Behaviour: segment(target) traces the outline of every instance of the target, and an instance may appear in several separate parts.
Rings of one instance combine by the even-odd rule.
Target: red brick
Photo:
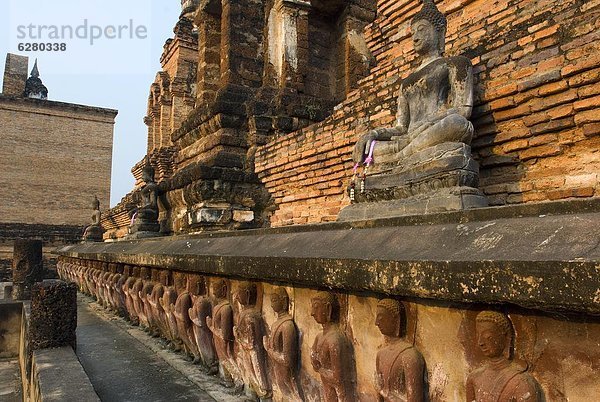
[[[555,156],[560,154],[562,150],[561,146],[556,144],[549,144],[551,145],[546,145],[530,148],[520,152],[519,156],[521,160],[525,160],[533,158],[539,158]]]
[[[595,136],[600,134],[600,122],[598,123],[594,123],[586,124],[582,126],[583,132],[583,134],[587,137]]]
[[[575,102],[573,106],[574,106],[575,110],[585,110],[593,108],[598,108],[600,109],[600,96],[596,96],[589,98],[585,99]],[[599,109],[598,112],[600,115],[600,111]]]

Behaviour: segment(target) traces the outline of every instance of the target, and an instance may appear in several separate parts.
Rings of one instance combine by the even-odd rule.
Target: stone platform
[[[178,294],[177,298],[166,301],[174,312],[192,293],[210,289],[210,295],[232,306],[232,324],[252,314],[272,332],[279,328],[274,303],[284,289],[289,298],[290,314],[299,335],[297,347],[288,356],[298,356],[298,385],[307,400],[323,400],[323,383],[310,356],[317,356],[323,320],[323,299],[338,309],[328,317],[338,329],[345,351],[344,378],[355,379],[356,400],[377,400],[376,363],[384,340],[378,323],[380,299],[391,298],[405,307],[407,341],[421,352],[426,363],[430,400],[467,400],[469,385],[465,382],[487,361],[478,342],[477,318],[482,314],[501,316],[514,330],[514,362],[525,361],[529,368],[525,374],[539,383],[544,400],[593,400],[600,390],[596,372],[599,353],[596,340],[600,333],[600,306],[598,302],[600,249],[596,232],[600,218],[600,199],[490,208],[407,217],[293,227],[168,237],[126,242],[82,244],[60,249],[59,273],[105,303],[112,303],[99,289],[111,288],[128,298],[129,289],[163,286],[164,294]],[[233,357],[218,358],[223,369],[246,368],[246,354],[234,353]],[[290,401],[288,389],[273,381],[273,401]],[[244,295],[256,291],[255,305],[249,309]],[[240,347],[244,335],[237,334],[233,342]],[[118,287],[124,276],[131,286]],[[138,312],[124,304],[130,315]],[[249,388],[253,383],[241,377]]]
[[[345,207],[338,216],[339,221],[361,220],[465,210],[489,206],[487,199],[479,188],[479,164],[472,158],[470,146],[463,143],[446,142],[426,149],[404,159],[396,154],[383,155],[375,160],[375,165],[371,168],[362,185],[359,178],[355,183],[354,201],[352,205]]]
[[[62,256],[203,274],[288,283],[298,286],[323,287],[352,292],[370,292],[451,302],[504,303],[550,311],[563,310],[583,313],[600,314],[597,294],[600,284],[597,268],[600,256],[597,238],[597,227],[600,220],[600,199],[483,208],[472,210],[397,218],[206,234],[190,236],[177,236],[127,242],[78,244],[56,251]]]

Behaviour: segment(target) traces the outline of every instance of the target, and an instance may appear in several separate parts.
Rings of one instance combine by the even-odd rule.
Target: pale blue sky
[[[130,171],[131,167],[143,157],[146,151],[147,129],[143,122],[146,112],[149,87],[160,68],[159,60],[165,40],[173,36],[172,30],[181,10],[181,0],[3,0],[4,5],[0,19],[0,70],[4,69],[5,54],[9,52],[29,56],[31,69],[37,57],[40,76],[49,91],[49,99],[59,101],[111,108],[119,110],[114,131],[111,197],[111,206],[115,205],[133,186],[134,181]],[[67,43],[67,51],[37,52],[18,51],[18,44],[26,42],[42,42]],[[65,34],[67,38],[54,39],[52,25],[60,28],[59,35]],[[90,37],[92,32],[97,36],[101,29],[103,34],[90,45]],[[129,35],[129,26],[133,26],[139,35]],[[47,26],[41,30],[44,40],[37,39],[41,26]],[[27,36],[23,39],[19,38],[19,33],[25,31]],[[69,37],[70,29],[62,26],[73,27],[73,37]],[[119,26],[123,27],[118,39]]]

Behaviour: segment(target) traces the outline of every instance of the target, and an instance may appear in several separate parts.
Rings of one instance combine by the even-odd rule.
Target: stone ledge
[[[56,252],[64,256],[225,276],[291,284],[310,287],[324,287],[355,292],[371,292],[454,302],[483,303],[507,303],[540,310],[600,314],[600,248],[597,236],[597,227],[600,220],[600,202],[593,200],[483,209],[470,211],[372,221],[340,223],[281,229],[269,229],[178,237],[168,237],[136,242],[82,244],[66,247]]]
[[[33,374],[32,383],[33,387],[32,392],[36,400],[47,402],[77,402],[84,401],[88,402],[100,401],[79,361],[72,348],[68,347],[62,347],[54,349],[44,349],[35,351],[33,355]]]

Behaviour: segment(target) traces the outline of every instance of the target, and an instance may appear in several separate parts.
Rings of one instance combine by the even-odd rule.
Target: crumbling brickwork
[[[446,55],[465,55],[474,62],[476,78],[476,105],[472,118],[476,131],[472,146],[481,166],[481,187],[493,205],[596,196],[599,190],[600,152],[600,60],[599,55],[600,2],[575,0],[537,2],[508,0],[490,2],[483,0],[440,1],[438,6],[449,18]],[[359,82],[359,88],[349,94],[328,119],[260,147],[256,155],[256,171],[274,199],[277,209],[270,219],[273,226],[334,221],[340,209],[350,203],[345,190],[351,175],[351,149],[358,137],[369,129],[393,124],[400,80],[416,67],[410,36],[410,20],[419,7],[418,0],[379,0],[377,6],[377,18],[365,28],[366,44],[377,61],[369,76]]]
[[[298,1],[280,0],[202,1],[195,11],[185,9],[175,28],[175,38],[167,40],[161,60],[162,68],[151,87],[146,122],[149,128],[148,159],[158,172],[158,181],[161,194],[159,219],[162,233],[258,227],[268,225],[269,195],[254,172],[254,158],[257,147],[266,144],[272,139],[318,122],[330,115],[335,105],[347,95],[367,73],[372,61],[363,33],[365,26],[375,18],[375,0]],[[137,198],[135,190],[104,218],[103,223],[108,230],[104,237],[120,237],[127,233],[128,218]],[[142,161],[132,170],[139,186]],[[196,54],[190,52],[197,45]]]

